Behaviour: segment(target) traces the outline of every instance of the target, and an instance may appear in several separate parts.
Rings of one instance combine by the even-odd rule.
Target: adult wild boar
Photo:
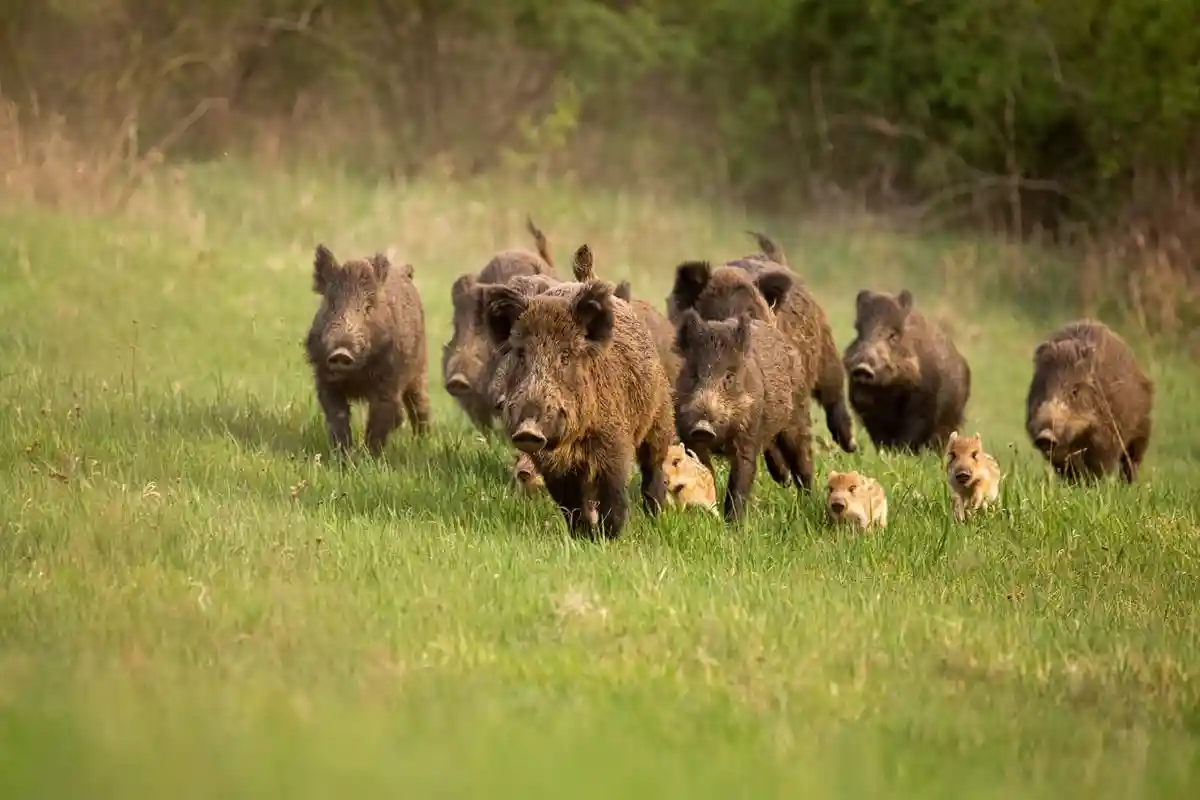
[[[453,315],[453,331],[451,339],[443,346],[442,365],[444,387],[480,432],[491,432],[493,423],[492,403],[487,394],[490,377],[487,366],[492,355],[483,325],[480,299],[483,286],[508,283],[515,279],[536,278],[557,284],[545,235],[528,219],[527,226],[536,243],[538,253],[520,249],[500,250],[476,275],[465,274],[456,279],[451,288]]]
[[[369,406],[365,438],[369,452],[379,456],[391,432],[401,424],[401,406],[417,434],[428,432],[430,414],[426,383],[427,362],[423,308],[410,265],[394,266],[383,253],[339,264],[331,251],[323,244],[315,248],[312,290],[322,298],[304,345],[315,379],[317,395],[334,448],[342,453],[351,446],[350,401],[365,400]]]
[[[677,334],[677,347],[684,361],[675,393],[678,436],[711,471],[711,454],[727,457],[731,464],[724,501],[725,520],[732,522],[742,518],[753,485],[759,453],[772,443],[787,467],[798,490],[811,491],[813,474],[809,422],[806,366],[786,335],[771,323],[753,319],[749,312],[721,321],[704,321],[694,308],[682,313]]]
[[[562,510],[570,533],[592,535],[595,529],[611,539],[619,535],[629,515],[625,490],[635,457],[641,473],[641,493],[645,510],[656,517],[665,503],[666,490],[663,464],[675,430],[670,388],[648,332],[629,304],[615,297],[612,284],[594,279],[581,284],[566,283],[530,298],[510,286],[491,286],[486,289],[486,321],[492,341],[508,347],[508,397],[501,413],[511,440],[519,450],[530,454],[552,497]],[[598,525],[592,526],[585,510],[590,499],[597,503]]]
[[[1065,324],[1035,348],[1034,371],[1027,396],[1026,427],[1031,440],[1060,477],[1070,482],[1089,482],[1114,472],[1119,465],[1121,477],[1130,485],[1135,482],[1151,438],[1154,385],[1140,367],[1132,350],[1122,338],[1102,322],[1086,319]]]
[[[825,311],[789,267],[782,249],[769,236],[753,233],[764,253],[737,259],[714,269],[708,261],[685,262],[677,267],[675,283],[668,299],[668,316],[675,324],[684,310],[694,308],[706,321],[733,318],[746,311],[762,321],[775,321],[797,350],[811,379],[807,392],[824,410],[827,428],[840,449],[851,454],[856,451],[852,418],[845,398],[845,374]],[[769,468],[773,459],[768,457]]]
[[[914,308],[913,294],[905,288],[897,296],[863,289],[856,295],[855,337],[845,350],[844,361],[850,380],[850,402],[876,448],[916,452],[924,448],[942,452],[951,433],[961,427],[971,388],[971,373],[967,361],[959,352],[948,335]]]

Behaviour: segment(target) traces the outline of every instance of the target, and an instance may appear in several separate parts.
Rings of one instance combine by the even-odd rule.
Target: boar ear
[[[461,299],[470,295],[472,289],[476,286],[477,280],[476,276],[471,274],[463,274],[458,277],[451,286],[451,295],[452,301],[457,302]]]
[[[627,302],[631,302],[631,285],[629,281],[624,280],[617,284],[613,293],[615,297],[617,297]]]
[[[380,252],[373,255],[368,259],[368,263],[372,266],[376,280],[380,283],[385,282],[392,265],[390,258],[385,254]]]
[[[606,282],[593,279],[587,281],[571,303],[571,313],[584,332],[586,338],[594,343],[603,344],[611,340],[614,326],[614,314],[612,301],[613,293],[613,286]]]
[[[594,261],[592,252],[586,243],[580,246],[576,251],[573,258],[572,271],[577,282],[585,282],[595,278],[594,271]]]
[[[318,294],[324,294],[335,273],[339,268],[339,264],[330,249],[323,244],[318,244],[315,250],[313,266],[313,291]]]
[[[507,343],[513,327],[527,307],[527,300],[518,290],[506,285],[490,285],[479,287],[482,297],[483,315],[487,331],[495,343]]]
[[[900,307],[906,311],[908,311],[912,309],[914,301],[913,295],[909,289],[905,288],[897,295],[897,301]]]
[[[864,313],[871,298],[872,298],[873,292],[868,289],[862,289],[856,294],[855,302],[856,312],[860,315]]]
[[[703,323],[701,318],[694,308],[688,308],[681,315],[676,333],[676,348],[681,351],[686,351],[694,341]]]
[[[771,309],[776,309],[792,286],[793,282],[792,276],[783,270],[773,269],[764,271],[756,278],[756,285]]]
[[[676,307],[680,310],[692,307],[695,303],[711,278],[712,271],[710,263],[706,261],[691,261],[680,264],[677,268],[672,294],[676,299]]]
[[[736,326],[734,329],[734,342],[739,351],[745,353],[749,348],[751,341],[753,318],[750,313],[744,312],[737,318]]]

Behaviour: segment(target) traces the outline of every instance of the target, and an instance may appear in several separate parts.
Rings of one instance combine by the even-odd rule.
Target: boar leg
[[[917,453],[928,444],[929,434],[926,415],[935,398],[928,398],[923,394],[911,394],[904,407],[904,419],[900,426],[897,444],[900,448],[912,453]]]
[[[573,536],[590,536],[591,532],[585,505],[585,496],[583,475],[582,471],[578,470],[564,475],[555,475],[543,474],[545,488],[562,512],[569,534]]]
[[[370,399],[365,438],[368,450],[373,456],[381,455],[387,440],[392,431],[399,426],[401,419],[401,403],[398,397],[379,397]]]
[[[813,464],[811,444],[811,435],[805,420],[794,420],[791,426],[781,431],[776,440],[792,474],[796,489],[811,493],[813,482]]]
[[[494,415],[490,403],[486,398],[478,397],[473,397],[468,400],[456,399],[461,407],[477,430],[486,435],[495,433],[493,423]]]
[[[1121,465],[1122,475],[1127,483],[1132,484],[1136,482],[1141,463],[1143,461],[1148,444],[1148,439],[1140,438],[1131,441],[1126,448],[1121,457]]]
[[[628,518],[629,504],[626,488],[628,484],[630,459],[607,456],[604,460],[605,469],[599,473],[596,480],[595,489],[600,532],[607,538],[612,539],[617,538]],[[662,457],[658,463],[658,470],[662,469]],[[664,493],[666,483],[662,483]]]
[[[318,386],[318,400],[323,412],[329,437],[335,450],[340,454],[346,452],[352,446],[352,438],[349,401],[344,394],[328,386]]]
[[[777,441],[772,441],[763,450],[763,455],[769,475],[778,485],[785,486],[791,481],[790,471],[786,457],[780,451]]]
[[[665,407],[658,421],[651,429],[637,451],[638,464],[641,475],[641,492],[644,510],[651,516],[657,516],[668,501],[664,463],[673,439],[674,427],[671,408]]]
[[[410,424],[416,434],[423,435],[429,433],[430,421],[430,404],[426,388],[419,379],[415,379],[402,394],[402,401]]]
[[[731,466],[724,499],[724,517],[727,522],[736,522],[742,519],[751,494],[757,466],[758,447],[754,446],[755,438],[747,436],[743,439],[735,442],[731,450]]]

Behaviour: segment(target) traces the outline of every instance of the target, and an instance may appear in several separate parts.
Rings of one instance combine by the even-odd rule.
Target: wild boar
[[[998,502],[1001,478],[1001,470],[995,457],[985,451],[980,433],[976,432],[974,436],[960,435],[955,431],[950,434],[946,451],[946,480],[951,493],[953,517],[958,521],[965,521],[969,516]]]
[[[480,299],[483,286],[509,283],[513,281],[524,282],[527,289],[557,283],[544,234],[528,218],[527,226],[536,243],[538,254],[522,249],[503,250],[493,256],[477,275],[465,274],[458,277],[452,285],[453,331],[451,339],[443,346],[442,367],[444,387],[478,430],[485,433],[492,432],[494,419],[493,404],[487,393],[491,378],[487,368],[492,356],[482,322],[483,314]]]
[[[854,525],[864,530],[874,527],[887,528],[888,506],[885,490],[877,480],[854,471],[848,472],[830,471],[827,481],[826,511],[833,523]]]
[[[322,243],[315,248],[312,289],[322,297],[305,342],[306,355],[314,375],[317,396],[334,449],[344,454],[352,444],[350,401],[365,400],[369,406],[365,439],[370,454],[380,455],[391,432],[402,423],[402,406],[415,432],[422,435],[429,431],[430,409],[426,383],[427,364],[424,313],[411,265],[394,266],[383,253],[339,264],[332,252]]]
[[[948,335],[914,308],[914,297],[907,288],[894,295],[862,289],[856,296],[855,337],[845,350],[844,361],[850,380],[850,401],[877,449],[916,452],[927,448],[941,453],[951,432],[961,427],[971,388],[971,373],[967,361],[959,352]]]
[[[646,513],[656,517],[665,503],[666,488],[662,465],[673,438],[674,422],[670,388],[647,330],[629,304],[615,297],[611,283],[592,280],[579,284],[563,284],[530,298],[509,286],[490,286],[486,292],[486,321],[492,342],[507,346],[507,396],[501,415],[514,446],[530,455],[573,535],[618,537],[628,518],[628,502],[625,491],[635,457],[641,473],[641,494]],[[597,501],[598,525],[590,524],[584,507],[589,498]]]
[[[669,448],[664,467],[667,483],[667,496],[668,506],[683,508],[699,506],[715,516],[720,516],[716,506],[716,494],[715,479],[712,471],[703,464],[695,454],[679,442]]]
[[[684,360],[675,392],[677,430],[679,437],[711,472],[713,454],[728,458],[731,466],[723,506],[724,518],[731,523],[742,518],[751,493],[759,454],[773,443],[798,490],[811,491],[813,471],[807,402],[807,369],[786,336],[771,323],[754,319],[749,312],[723,321],[704,321],[696,310],[690,308],[681,315],[677,335],[677,347]]]
[[[1026,400],[1026,429],[1032,441],[1059,476],[1071,482],[1088,482],[1114,472],[1118,467],[1125,482],[1134,484],[1150,442],[1155,386],[1143,371],[1129,345],[1103,322],[1085,318],[1062,326],[1035,348],[1033,374]]]
[[[811,375],[812,384],[805,392],[823,408],[829,432],[840,448],[849,453],[856,452],[852,417],[846,402],[844,370],[826,313],[797,276],[789,269],[783,249],[766,234],[751,232],[764,252],[734,260],[714,269],[708,261],[690,261],[677,266],[675,283],[667,302],[669,319],[676,325],[681,312],[694,307],[705,320],[731,319],[746,310],[763,321],[775,320],[797,350]],[[769,456],[767,462],[770,469],[773,459]]]

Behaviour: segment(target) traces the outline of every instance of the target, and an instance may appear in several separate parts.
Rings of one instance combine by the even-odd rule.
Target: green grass
[[[1157,429],[1140,485],[1067,490],[1050,481],[1021,433],[1033,344],[1073,312],[1037,319],[998,300],[988,246],[825,231],[641,198],[487,186],[363,187],[336,176],[249,175],[229,166],[191,169],[185,182],[148,188],[121,219],[14,210],[0,220],[0,571],[0,797],[462,796],[635,797],[1192,797],[1200,786],[1200,632],[1196,619],[1200,562],[1200,367],[1138,344],[1158,387]],[[832,317],[840,346],[850,339],[854,291],[912,286],[922,307],[949,322],[976,375],[967,428],[980,431],[1007,471],[1001,511],[955,527],[937,459],[878,456],[860,431],[860,454],[819,453],[818,472],[857,467],[881,479],[890,493],[891,526],[877,537],[852,537],[824,526],[818,501],[778,488],[761,472],[745,528],[733,531],[697,512],[649,520],[636,505],[623,539],[606,545],[570,542],[549,500],[517,500],[507,489],[508,450],[480,441],[440,387],[439,350],[449,334],[448,285],[500,247],[523,243],[526,210],[546,229],[560,261],[586,240],[604,277],[632,279],[635,293],[662,302],[678,260],[750,253],[747,225],[775,233]],[[435,432],[419,443],[405,430],[391,440],[385,462],[333,468],[299,344],[316,305],[308,286],[312,246],[323,240],[342,256],[393,246],[414,265],[427,310]]]

